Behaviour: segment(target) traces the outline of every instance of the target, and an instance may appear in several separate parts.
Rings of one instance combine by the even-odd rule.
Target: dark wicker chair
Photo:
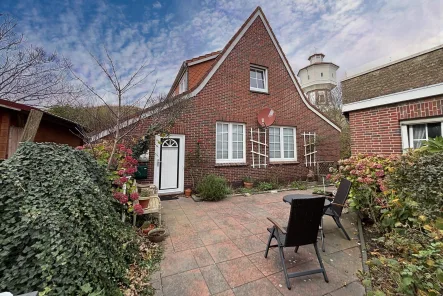
[[[343,232],[348,240],[351,240],[341,223],[340,220],[343,208],[348,197],[351,187],[352,183],[346,179],[342,179],[341,181],[334,199],[333,200],[330,207],[326,210],[324,215],[331,216],[334,220],[336,224]],[[324,238],[323,228],[321,234]],[[324,245],[322,247],[324,250]]]
[[[322,273],[326,282],[328,282],[327,275],[317,246],[318,232],[323,212],[325,197],[323,196],[306,199],[292,199],[290,215],[287,227],[282,227],[273,218],[267,218],[275,225],[271,228],[267,228],[270,234],[265,254],[266,259],[270,247],[278,247],[286,282],[288,289],[292,289],[288,278],[296,277],[318,273]],[[285,263],[283,248],[288,247],[296,247],[295,251],[297,252],[299,246],[308,245],[313,243],[321,269],[312,270],[288,274]],[[277,245],[271,245],[271,242],[274,237],[277,241]]]

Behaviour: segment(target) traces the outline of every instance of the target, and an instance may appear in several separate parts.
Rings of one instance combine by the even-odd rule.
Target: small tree
[[[0,14],[0,97],[14,102],[23,103],[34,105],[51,105],[53,101],[59,100],[66,96],[79,91],[69,83],[67,75],[67,67],[68,63],[59,59],[56,53],[52,53],[48,54],[43,48],[24,45],[23,35],[17,34],[16,29],[16,22],[8,15]]]
[[[105,61],[102,61],[91,53],[90,54],[95,63],[100,69],[112,90],[105,93],[99,91],[78,74],[72,67],[69,68],[73,76],[85,87],[87,91],[101,103],[111,116],[111,125],[108,129],[107,137],[111,139],[112,147],[108,161],[108,170],[110,167],[116,150],[117,144],[123,141],[132,131],[138,127],[142,119],[149,117],[152,123],[146,132],[148,135],[157,133],[159,131],[164,132],[171,127],[184,110],[186,100],[186,96],[181,96],[174,98],[168,98],[164,96],[155,96],[154,93],[156,86],[156,82],[151,89],[147,91],[140,89],[141,85],[148,77],[153,72],[148,70],[148,65],[147,61],[140,63],[142,64],[129,75],[119,75],[116,65],[106,47],[104,48]],[[87,143],[91,143],[100,139],[100,134],[91,134],[81,130],[80,132]],[[101,124],[98,117],[89,112],[89,114],[97,124]],[[75,102],[83,104],[78,98],[74,98]]]

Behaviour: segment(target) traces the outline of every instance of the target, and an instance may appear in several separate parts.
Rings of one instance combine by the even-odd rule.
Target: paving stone
[[[205,280],[211,294],[214,294],[222,292],[227,290],[231,288],[230,287],[216,265],[210,265],[200,269],[203,276]]]
[[[264,252],[261,252],[257,253],[247,256],[250,261],[266,276],[282,271],[282,266],[281,261],[279,255],[275,252],[269,251],[267,258],[264,257]]]
[[[250,236],[234,240],[233,239],[233,243],[246,255],[249,255],[255,253],[264,251],[266,248],[266,244],[261,241],[257,236],[253,235]]]
[[[361,257],[359,255],[360,250],[359,247],[354,247],[353,250],[357,250],[359,252],[355,252],[348,249],[348,253],[341,251],[331,254],[323,256],[323,260],[336,268],[341,271],[343,275],[345,275],[349,283],[358,279],[357,275],[358,271],[362,269]]]
[[[193,233],[191,234],[185,234],[181,236],[173,236],[171,237],[172,243],[174,247],[175,252],[179,252],[185,250],[197,248],[203,246],[203,242],[200,239],[197,234]]]
[[[199,237],[202,241],[205,246],[214,244],[226,241],[230,240],[229,239],[221,229],[214,229],[216,230],[205,231],[199,232],[198,235]]]
[[[213,295],[215,296],[235,296],[234,293],[230,288],[229,290],[227,290],[223,292]]]
[[[163,292],[164,295],[195,296],[209,296],[210,294],[208,287],[199,269],[194,269],[182,273],[162,278]]]
[[[191,250],[198,265],[200,267],[209,266],[207,265],[215,264],[215,263],[210,254],[206,248],[207,247],[202,247],[195,249]]]
[[[244,224],[243,226],[248,229],[251,233],[255,234],[259,234],[265,232],[267,229],[267,225],[262,222],[256,222],[252,223]]]
[[[362,296],[366,294],[365,288],[364,287],[360,282],[356,281],[355,281],[335,291],[330,293],[331,296]]]
[[[233,215],[232,217],[240,224],[245,224],[252,223],[256,222],[256,218],[252,215],[250,214],[244,213],[240,215]]]
[[[258,279],[264,277],[264,276],[252,263],[247,257],[243,257],[216,264],[221,272],[231,288],[237,287],[247,283]]]
[[[243,285],[233,289],[235,296],[247,296],[251,295],[270,296],[281,296],[281,294],[270,281],[267,278],[263,278]]]
[[[193,227],[196,232],[200,232],[214,230],[219,228],[219,226],[211,219],[203,221],[198,220],[198,221],[191,222]]]
[[[330,265],[324,263],[329,281],[329,283],[326,283],[321,273],[299,277],[294,278],[290,278],[291,290],[287,288],[283,272],[276,273],[267,277],[282,294],[290,296],[294,295],[298,295],[321,296],[336,290],[346,284],[346,278],[342,276],[340,272]],[[313,260],[298,265],[288,270],[288,273],[305,271],[320,268],[319,264],[317,260]]]
[[[195,260],[193,254],[189,249],[185,251],[179,252],[174,253],[166,254],[164,259],[161,263],[161,272],[162,278],[174,274],[198,268],[197,262]]]
[[[238,221],[231,216],[227,216],[229,217],[217,218],[215,218],[213,219],[216,224],[221,228],[232,227],[234,227],[240,224]]]
[[[236,225],[238,226],[223,228],[221,228],[222,230],[229,238],[234,240],[252,235],[253,234],[242,225]]]
[[[225,241],[227,242],[217,243],[219,244],[210,245],[206,247],[211,256],[214,260],[216,263],[225,261],[244,256],[244,255],[241,251],[234,243],[230,241]]]

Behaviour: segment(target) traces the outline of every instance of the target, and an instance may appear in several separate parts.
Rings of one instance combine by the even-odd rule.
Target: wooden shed
[[[32,109],[42,111],[43,115],[33,142],[51,142],[69,145],[73,147],[83,145],[83,141],[79,136],[78,129],[82,127],[77,123],[69,120],[49,113],[34,107],[5,100],[0,99],[0,160],[8,159],[15,152],[22,137],[25,125]]]

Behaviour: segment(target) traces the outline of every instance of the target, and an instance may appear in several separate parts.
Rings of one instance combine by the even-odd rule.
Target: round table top
[[[305,199],[317,197],[321,196],[319,195],[299,194],[298,194],[291,194],[283,197],[283,201],[287,203],[291,204],[293,199]],[[324,207],[328,207],[331,205],[331,201],[329,199],[325,198]]]

